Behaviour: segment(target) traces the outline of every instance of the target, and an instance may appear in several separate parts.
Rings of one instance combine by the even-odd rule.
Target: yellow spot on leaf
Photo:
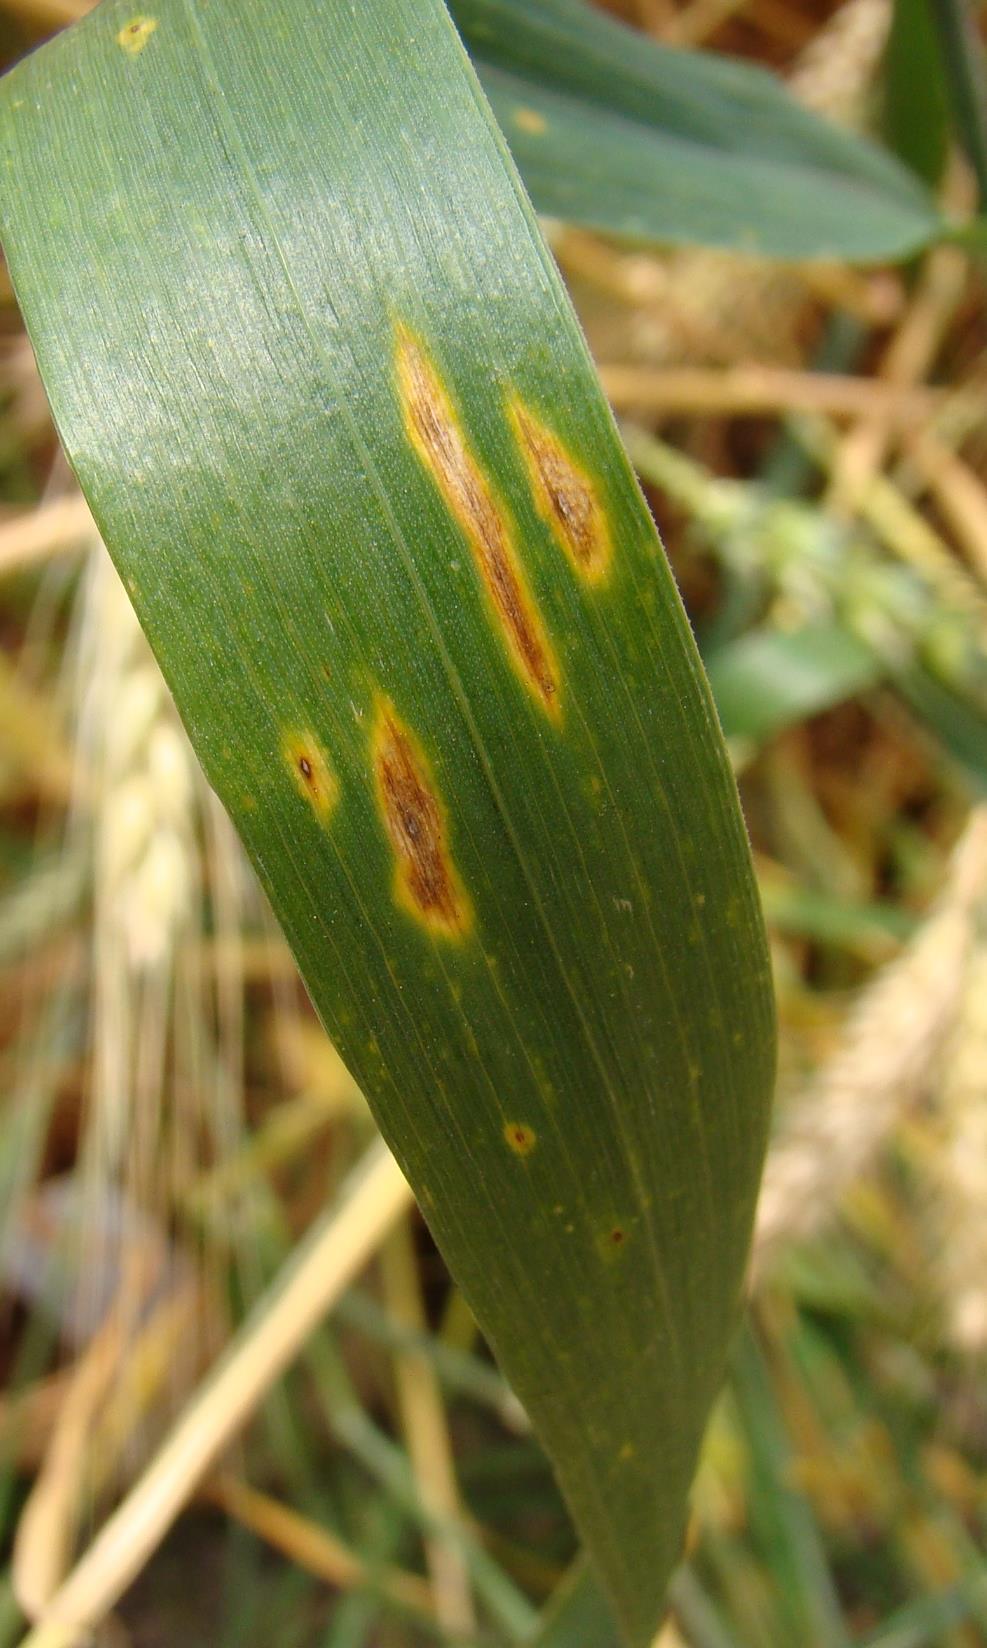
[[[400,904],[431,931],[449,937],[461,937],[471,928],[472,910],[449,853],[447,819],[422,748],[410,729],[400,721],[392,705],[384,699],[379,702],[372,741],[373,763],[378,804],[396,860],[395,895]]]
[[[325,753],[311,733],[289,730],[282,736],[282,754],[298,792],[309,803],[321,822],[326,822],[331,814],[338,798],[338,784]]]
[[[126,54],[136,57],[143,51],[151,36],[158,27],[158,19],[151,17],[139,15],[127,23],[116,35],[116,41]]]
[[[433,478],[445,502],[467,536],[477,568],[508,645],[509,653],[523,681],[553,717],[560,716],[558,673],[553,654],[514,548],[511,524],[488,479],[470,449],[449,396],[423,346],[402,326],[397,337],[398,382],[405,427],[416,452]]]
[[[545,119],[538,111],[525,107],[518,107],[514,114],[514,124],[522,131],[530,135],[543,135],[547,128],[547,123]]]
[[[526,1124],[517,1122],[508,1122],[504,1127],[503,1131],[504,1137],[510,1149],[517,1155],[523,1157],[529,1155],[535,1148],[537,1141],[537,1136],[534,1130]]]
[[[606,576],[611,557],[611,538],[608,520],[594,484],[583,468],[574,460],[560,439],[518,399],[514,397],[509,406],[509,413],[526,465],[537,509],[580,576],[590,583],[598,583]]]

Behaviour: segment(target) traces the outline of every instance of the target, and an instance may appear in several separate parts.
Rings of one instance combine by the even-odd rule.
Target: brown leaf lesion
[[[475,563],[504,634],[512,660],[525,683],[552,716],[558,718],[560,711],[558,667],[514,547],[512,525],[488,478],[471,451],[449,395],[422,344],[404,327],[398,329],[396,358],[399,390],[405,427],[417,455],[432,476],[446,504],[467,536]]]
[[[288,729],[282,733],[282,755],[293,782],[300,795],[309,803],[320,822],[326,822],[334,809],[339,791],[338,782],[325,752],[312,733],[306,730]]]
[[[386,699],[379,702],[373,735],[373,763],[378,806],[396,859],[395,894],[405,909],[429,929],[449,937],[463,937],[472,925],[472,908],[451,859],[445,811],[420,744]]]
[[[504,1125],[503,1136],[508,1146],[514,1154],[523,1157],[528,1156],[535,1149],[537,1142],[537,1136],[534,1129],[526,1123],[516,1122],[509,1122]]]
[[[516,396],[509,404],[510,419],[525,462],[537,509],[579,575],[589,583],[598,583],[606,576],[611,560],[612,542],[608,518],[594,482],[573,457],[559,437]]]
[[[125,24],[115,37],[116,42],[127,55],[133,57],[140,55],[158,26],[158,19],[148,16],[138,15]]]

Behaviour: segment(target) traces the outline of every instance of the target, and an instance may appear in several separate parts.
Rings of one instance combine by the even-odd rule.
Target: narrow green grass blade
[[[979,212],[983,212],[987,206],[987,62],[978,20],[978,8],[964,0],[929,0],[945,68],[945,77],[957,136],[970,162],[977,181]]]
[[[578,1643],[580,1648],[617,1648],[618,1636],[612,1614],[603,1596],[593,1572],[584,1559],[580,1559],[571,1568],[559,1586],[543,1614],[533,1648],[571,1648]]]
[[[810,1641],[822,1648],[852,1648],[837,1593],[810,1506],[793,1485],[792,1451],[775,1400],[762,1349],[752,1329],[744,1328],[731,1359],[731,1388],[742,1420],[753,1472],[751,1527],[762,1544],[778,1601],[779,1628],[784,1640]]]
[[[891,29],[884,60],[882,125],[891,148],[913,171],[931,186],[938,184],[947,156],[949,141],[949,101],[941,52],[929,0],[895,0]]]
[[[796,104],[772,76],[760,68],[714,55],[661,46],[576,0],[450,0],[450,6],[538,210],[634,239],[705,244],[784,258],[873,260],[904,257],[943,232],[944,224],[930,196],[900,164],[873,144],[827,123]]]
[[[762,925],[736,795],[690,631],[556,273],[445,10],[436,0],[378,0],[378,4],[161,0],[148,15],[111,0],[14,71],[0,93],[3,241],[64,443],[164,669],[208,775],[240,829],[323,1016],[420,1198],[451,1268],[541,1434],[630,1645],[649,1641],[681,1538],[684,1497],[736,1314],[774,1073],[772,1004]]]

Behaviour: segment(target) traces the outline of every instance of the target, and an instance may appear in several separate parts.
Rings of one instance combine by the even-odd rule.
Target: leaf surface
[[[109,1],[18,68],[0,93],[3,241],[64,443],[164,670],[208,776],[234,818],[292,945],[316,1007],[368,1098],[476,1315],[541,1434],[630,1645],[649,1641],[681,1541],[685,1494],[737,1311],[774,1071],[771,992],[761,919],[736,794],[689,627],[561,285],[467,60],[439,0],[377,0],[377,4],[161,0],[149,14]]]

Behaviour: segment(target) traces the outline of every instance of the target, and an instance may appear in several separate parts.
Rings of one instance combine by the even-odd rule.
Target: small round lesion
[[[540,112],[525,106],[518,106],[514,114],[514,122],[518,129],[529,135],[536,136],[544,135],[547,129],[547,121]]]
[[[605,1262],[612,1263],[622,1256],[628,1244],[630,1235],[628,1228],[625,1224],[614,1221],[597,1233],[596,1244],[597,1251]]]
[[[511,1121],[505,1124],[503,1131],[503,1135],[508,1146],[514,1154],[523,1157],[530,1155],[537,1143],[537,1136],[533,1128],[522,1122]]]
[[[136,56],[142,51],[158,26],[158,18],[142,15],[138,15],[125,24],[116,36],[116,42],[127,55]]]
[[[312,734],[306,731],[289,730],[282,735],[282,753],[298,792],[310,805],[320,821],[326,822],[338,800],[338,782],[326,755]]]

